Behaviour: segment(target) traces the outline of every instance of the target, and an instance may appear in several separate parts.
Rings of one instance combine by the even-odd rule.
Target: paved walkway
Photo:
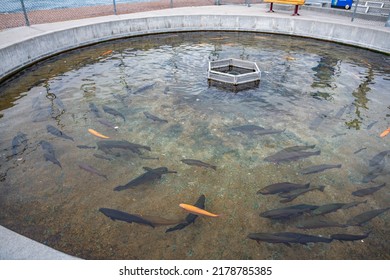
[[[251,16],[267,15],[268,5],[264,4],[257,4],[250,7],[239,5],[231,5],[195,7],[189,7],[169,9],[152,11],[122,15],[115,15],[91,18],[53,23],[33,25],[29,27],[26,26],[9,29],[0,32],[0,48],[8,46],[24,40],[44,33],[51,32],[56,30],[75,27],[81,25],[125,19],[133,19],[154,16],[172,16],[185,14],[190,15],[200,15],[204,14],[211,15],[216,14]],[[317,20],[320,22],[331,22],[337,24],[350,25],[365,28],[369,27],[375,29],[384,30],[390,32],[390,28],[384,27],[384,23],[378,22],[374,23],[373,21],[360,19],[351,22],[351,18],[346,16],[340,15],[333,13],[320,12],[309,10],[301,10],[299,19]],[[287,5],[286,6],[292,9],[283,8],[283,9],[274,8],[275,12],[268,14],[278,18],[292,18],[293,6]]]

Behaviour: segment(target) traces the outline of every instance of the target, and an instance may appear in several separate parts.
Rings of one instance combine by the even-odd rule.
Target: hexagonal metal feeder
[[[246,89],[258,86],[260,82],[261,72],[255,62],[246,61],[232,58],[227,59],[219,60],[209,62],[208,77],[209,86],[213,85],[232,90],[235,92]]]

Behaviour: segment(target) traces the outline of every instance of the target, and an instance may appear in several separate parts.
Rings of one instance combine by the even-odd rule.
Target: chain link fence
[[[263,0],[215,0],[216,5],[245,5],[249,7],[254,4],[259,4],[263,3]]]
[[[175,7],[196,6],[214,5],[216,0],[0,0],[0,30],[13,27],[70,20],[118,14],[123,14],[163,9]]]
[[[0,30],[21,26],[38,24],[103,16],[107,15],[124,14],[179,7],[218,5],[244,5],[249,6],[263,3],[263,0],[0,0]],[[372,25],[385,25],[387,20],[390,25],[390,0],[379,0],[371,1],[355,0],[349,10],[332,8],[333,4],[340,0],[306,0],[306,5],[301,9],[310,9],[316,12],[337,14],[344,17],[350,17],[352,21]],[[277,9],[291,10],[291,5],[279,5],[283,7]]]

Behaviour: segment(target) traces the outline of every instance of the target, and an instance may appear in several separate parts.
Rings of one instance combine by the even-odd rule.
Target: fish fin
[[[153,169],[149,167],[143,167],[144,170],[149,171],[153,171]]]
[[[127,188],[125,187],[127,186],[125,186],[120,185],[116,187],[115,186],[114,191],[121,191]]]
[[[291,201],[296,198],[290,199],[292,198],[287,198],[279,201],[281,203],[286,203]]]
[[[370,230],[366,233],[364,234],[368,236],[372,233],[373,230],[372,229]]]
[[[168,228],[165,232],[167,233],[173,231],[180,230],[184,228],[190,224],[188,223],[181,223],[179,224],[174,227]]]

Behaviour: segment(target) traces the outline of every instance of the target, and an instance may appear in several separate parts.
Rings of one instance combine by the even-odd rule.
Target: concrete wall
[[[99,19],[75,21],[58,24],[54,29],[38,31],[34,30],[33,35],[0,47],[0,81],[11,74],[36,61],[66,50],[106,40],[130,36],[168,32],[189,31],[199,30],[204,31],[249,31],[275,33],[301,36],[327,40],[343,43],[370,49],[390,54],[390,29],[358,26],[327,19],[325,14],[324,19],[301,17],[293,17],[289,15],[252,14],[248,15],[223,13],[206,15],[189,13],[184,8],[181,13],[163,16],[149,15],[145,13],[142,17],[122,18],[115,16],[103,17]]]

